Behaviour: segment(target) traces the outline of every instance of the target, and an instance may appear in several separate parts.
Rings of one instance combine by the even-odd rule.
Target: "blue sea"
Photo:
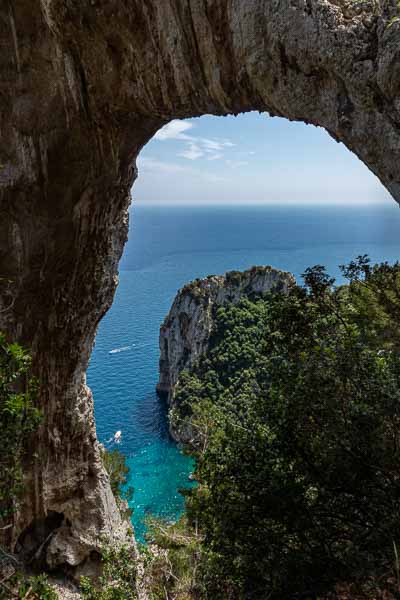
[[[340,281],[339,265],[365,253],[374,261],[395,261],[400,258],[400,208],[394,203],[377,206],[222,206],[204,207],[135,205],[131,211],[130,235],[120,266],[120,281],[113,306],[101,322],[88,373],[88,381],[94,393],[98,438],[110,448],[114,447],[110,440],[118,429],[122,431],[122,440],[118,448],[126,454],[131,471],[130,482],[135,491],[132,503],[133,521],[138,538],[143,539],[145,515],[154,514],[173,520],[182,512],[184,503],[178,489],[191,486],[188,478],[193,466],[190,461],[168,437],[165,406],[154,393],[158,375],[158,339],[159,327],[168,311],[178,289],[189,280],[211,274],[220,274],[233,269],[242,270],[255,265],[269,265],[292,272],[299,278],[306,267],[321,263]]]

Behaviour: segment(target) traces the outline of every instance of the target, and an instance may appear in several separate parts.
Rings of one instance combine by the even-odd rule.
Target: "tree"
[[[377,579],[393,571],[394,551],[400,541],[400,361],[397,349],[398,331],[399,267],[383,264],[371,268],[363,256],[358,264],[350,265],[346,273],[352,277],[348,286],[337,288],[321,266],[305,271],[305,287],[295,287],[286,295],[272,295],[219,309],[209,351],[177,387],[176,406],[183,400],[182,420],[191,419],[198,428],[212,416],[213,430],[207,429],[207,446],[195,442],[191,450],[197,458],[196,476],[201,484],[188,501],[188,518],[199,523],[204,539],[203,577],[209,598],[313,598],[328,593],[337,583],[350,581],[361,587],[373,576]]]

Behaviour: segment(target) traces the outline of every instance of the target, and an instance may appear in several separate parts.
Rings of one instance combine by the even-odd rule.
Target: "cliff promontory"
[[[203,279],[197,279],[184,286],[177,294],[170,311],[161,326],[159,342],[160,346],[159,381],[156,389],[160,395],[166,397],[169,405],[173,407],[174,389],[178,381],[180,373],[191,368],[198,357],[207,351],[213,325],[216,309],[229,302],[236,303],[245,297],[253,297],[269,292],[275,292],[286,293],[291,285],[295,283],[294,277],[290,273],[277,270],[269,266],[257,266],[243,272],[232,271],[220,276],[209,276]],[[171,427],[172,436],[177,437],[174,432]]]

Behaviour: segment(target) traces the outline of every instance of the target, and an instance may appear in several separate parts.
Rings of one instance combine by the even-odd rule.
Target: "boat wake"
[[[115,354],[126,351],[132,349],[139,349],[143,348],[147,346],[154,345],[153,341],[148,343],[138,344],[133,344],[113,349],[108,352],[108,354]]]
[[[109,354],[114,354],[126,351],[132,348],[135,345],[128,345],[130,346],[126,346],[114,349],[109,351]]]

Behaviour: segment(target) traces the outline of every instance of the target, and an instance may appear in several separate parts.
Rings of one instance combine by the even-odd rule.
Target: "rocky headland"
[[[171,308],[160,329],[159,343],[160,347],[159,378],[157,393],[166,399],[170,408],[174,408],[174,390],[182,370],[190,370],[197,359],[207,351],[212,332],[216,309],[227,303],[237,303],[245,297],[254,297],[269,292],[286,293],[295,280],[292,274],[266,266],[255,266],[243,272],[231,271],[219,276],[214,275],[192,281],[178,291]],[[180,434],[171,425],[170,430],[172,436],[178,441],[182,441]]]

